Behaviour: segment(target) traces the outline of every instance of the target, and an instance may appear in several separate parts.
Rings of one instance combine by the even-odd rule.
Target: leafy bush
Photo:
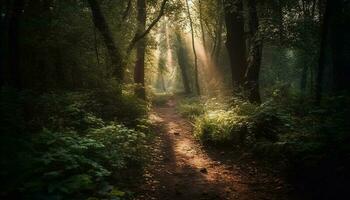
[[[44,126],[49,129],[58,131],[63,130],[74,130],[80,133],[84,132],[88,129],[94,127],[102,127],[104,124],[103,120],[95,116],[97,115],[87,109],[88,105],[89,99],[92,99],[88,93],[80,93],[77,92],[73,93],[56,94],[54,93],[49,94],[45,94],[38,97],[34,105],[34,109],[32,113],[35,113],[31,120],[29,125],[32,127],[36,127],[39,129]]]
[[[146,102],[139,99],[132,95],[128,94],[122,95],[118,95],[118,91],[116,91],[116,87],[109,86],[111,87],[101,88],[93,92],[90,98],[90,102],[86,103],[88,107],[86,109],[92,112],[98,114],[96,115],[106,121],[116,121],[120,122],[129,127],[134,127],[138,124],[138,120],[146,117],[149,110],[149,106]]]
[[[104,153],[105,163],[109,168],[114,169],[122,169],[122,168],[135,166],[135,164],[139,164],[143,161],[144,157],[143,153],[145,152],[145,144],[146,136],[144,133],[133,130],[126,127],[122,125],[115,123],[111,123],[113,124],[97,129],[92,129],[88,135],[89,138],[92,138],[100,142],[104,145]]]
[[[260,106],[236,99],[230,104],[219,103],[213,106],[213,103],[209,103],[205,106],[208,110],[202,115],[195,120],[195,135],[205,142],[224,143],[240,145],[248,145],[253,144],[260,140],[277,141],[279,131],[289,125],[288,123],[288,117],[279,111],[270,103],[262,104]]]
[[[111,172],[101,165],[100,158],[103,154],[104,146],[101,142],[84,137],[80,137],[76,133],[72,132],[55,133],[45,129],[41,134],[34,138],[34,156],[36,162],[33,166],[35,170],[31,177],[35,177],[34,180],[28,180],[24,187],[26,191],[45,191],[49,194],[70,194],[79,192],[85,190],[92,189],[97,184],[102,181],[104,177],[109,176]]]
[[[91,130],[87,136],[80,136],[75,132],[55,132],[45,129],[31,140],[27,142],[29,145],[25,152],[24,156],[28,158],[27,163],[23,163],[25,159],[16,160],[27,166],[20,179],[14,180],[10,187],[4,191],[8,194],[19,192],[29,198],[39,195],[47,196],[47,198],[57,197],[59,199],[69,196],[84,196],[83,191],[87,194],[91,191],[100,190],[102,185],[108,180],[111,175],[121,177],[123,171],[131,167],[140,167],[142,162],[145,151],[145,142],[146,136],[142,133],[129,129],[122,125],[116,124],[112,124],[101,128]],[[7,178],[11,178],[17,171],[9,172],[5,170],[1,173],[6,175]],[[8,164],[6,166],[15,166],[15,163]]]
[[[350,128],[347,122],[350,115],[350,110],[347,106],[350,102],[349,95],[336,96],[338,97],[325,98],[320,106],[316,106],[313,102],[303,101],[299,98],[281,99],[274,98],[258,106],[237,99],[223,103],[205,102],[205,113],[195,119],[195,133],[203,142],[218,144],[238,145],[253,153],[272,165],[282,167],[286,170],[291,181],[303,192],[310,191],[315,199],[332,199],[335,193],[337,198],[346,193],[350,178],[349,167],[349,161],[350,149],[348,144],[350,140],[349,134]],[[324,196],[331,193],[332,196]]]
[[[51,93],[36,95],[27,91],[19,92],[5,87],[1,92],[0,108],[1,112],[1,161],[0,170],[1,186],[0,198],[33,199],[83,199],[89,196],[100,198],[110,198],[111,196],[126,197],[127,193],[115,187],[124,182],[124,172],[128,170],[134,173],[140,170],[145,159],[146,150],[145,143],[147,137],[143,132],[149,131],[146,116],[147,108],[145,103],[135,106],[139,102],[130,96],[114,95],[111,89],[109,94],[115,98],[107,102],[97,99],[97,91],[87,92]],[[112,110],[104,110],[109,103]],[[135,129],[127,127],[132,125]]]

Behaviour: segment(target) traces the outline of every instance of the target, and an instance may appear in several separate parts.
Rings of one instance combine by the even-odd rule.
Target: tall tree
[[[136,33],[128,46],[127,51],[127,55],[129,55],[132,50],[139,40],[143,39],[146,35],[147,36],[152,29],[158,22],[164,14],[166,9],[166,7],[168,0],[163,0],[161,4],[160,10],[157,16],[144,31],[145,32],[141,33],[136,32]]]
[[[249,61],[247,69],[245,76],[246,81],[245,84],[248,94],[249,101],[256,103],[261,103],[259,88],[259,79],[260,69],[262,57],[262,39],[259,34],[259,20],[256,7],[256,0],[247,0],[247,4],[249,11],[249,26],[251,38],[250,41],[250,52]]]
[[[227,35],[226,45],[228,52],[230,60],[230,64],[232,76],[232,84],[234,91],[240,90],[244,84],[244,78],[247,66],[246,57],[245,52],[246,54],[246,44],[244,34],[244,20],[242,15],[243,9],[243,5],[242,0],[224,0],[224,11],[225,15],[226,31]]]
[[[12,4],[12,9],[11,7],[9,15],[8,32],[8,68],[10,72],[10,77],[9,84],[14,87],[19,89],[23,86],[21,84],[20,65],[20,47],[19,43],[20,37],[20,31],[19,29],[21,16],[22,16],[25,3],[25,1],[23,0],[14,0]]]
[[[189,80],[188,73],[188,69],[189,67],[188,62],[187,51],[184,45],[182,40],[182,36],[180,32],[178,31],[176,31],[176,42],[177,40],[176,51],[177,57],[179,68],[180,66],[181,73],[184,89],[186,94],[190,94],[191,92],[190,82]]]
[[[200,25],[202,36],[202,41],[205,52],[206,52],[207,48],[206,47],[206,40],[204,28],[203,21],[203,6],[201,0],[198,0],[199,8],[199,15]]]
[[[222,44],[223,22],[224,23],[223,7],[222,3],[223,4],[222,0],[218,0],[216,1],[218,12],[217,21],[216,25],[215,34],[215,40],[216,40],[215,44],[216,48],[212,51],[212,56],[214,61],[218,66],[219,64],[219,58],[221,50]]]
[[[330,29],[330,43],[333,67],[333,89],[335,93],[341,92],[346,90],[349,91],[350,89],[350,83],[349,79],[350,75],[350,69],[349,65],[350,61],[349,55],[350,56],[349,48],[350,44],[350,36],[349,38],[350,30],[349,26],[350,22],[350,18],[349,11],[350,13],[350,8],[345,6],[345,0],[333,0],[328,2],[330,11],[332,16],[331,20]],[[347,1],[348,5],[350,3]]]
[[[163,0],[160,9],[158,16],[152,21],[150,25],[146,28],[147,13],[147,0],[137,0],[137,30],[135,35],[129,45],[127,49],[127,55],[129,55],[135,45],[137,46],[136,55],[136,61],[134,69],[134,83],[136,84],[135,93],[138,98],[142,99],[146,99],[145,82],[145,53],[147,41],[147,36],[152,29],[158,22],[164,14],[166,6],[167,0]]]
[[[4,85],[5,81],[5,59],[5,55],[6,51],[5,50],[6,46],[6,42],[5,38],[7,35],[7,25],[8,19],[9,7],[10,1],[8,0],[6,1],[1,1],[0,4],[0,87]]]
[[[192,19],[189,5],[188,0],[185,0],[186,4],[188,17],[190,24],[191,35],[192,43],[192,48],[194,56],[194,60],[195,76],[195,85],[198,96],[199,95],[201,94],[199,83],[198,76],[198,59],[195,44],[195,39],[194,32],[193,23]]]
[[[135,92],[136,96],[142,99],[146,99],[145,84],[145,54],[146,42],[146,38],[143,37],[143,38],[138,41],[136,45],[137,45],[136,56],[136,61],[134,71],[134,82],[136,85]],[[137,37],[138,37],[145,32],[146,20],[146,0],[137,0],[137,34],[136,32]]]
[[[316,102],[319,104],[322,96],[323,88],[324,73],[326,66],[326,61],[328,56],[332,57],[331,58],[333,70],[333,77],[331,78],[333,81],[333,88],[335,92],[345,90],[349,90],[349,79],[350,71],[348,66],[348,62],[346,62],[347,56],[344,50],[348,48],[347,40],[349,43],[349,38],[346,38],[345,34],[349,34],[349,30],[348,25],[346,25],[349,20],[349,16],[345,16],[346,10],[344,7],[344,0],[327,0],[325,4],[325,13],[323,19],[322,29],[321,36],[321,43],[316,85]]]
[[[94,24],[101,34],[109,55],[111,61],[113,73],[119,83],[122,83],[123,79],[123,68],[121,52],[116,44],[110,29],[102,12],[100,5],[97,0],[88,0],[92,13],[93,17],[93,20]]]

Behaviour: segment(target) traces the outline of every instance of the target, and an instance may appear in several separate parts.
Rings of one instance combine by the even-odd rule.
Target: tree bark
[[[227,37],[226,45],[230,59],[230,64],[232,76],[232,84],[234,92],[236,92],[242,89],[244,82],[244,78],[247,67],[246,56],[245,54],[246,50],[246,46],[244,34],[244,25],[242,13],[243,6],[242,4],[242,0],[232,1],[234,0],[224,0],[225,21],[226,25]]]
[[[250,57],[246,73],[245,79],[246,79],[245,83],[245,87],[248,92],[248,97],[250,102],[255,103],[260,103],[261,101],[259,89],[259,79],[260,71],[262,56],[262,40],[259,35],[259,21],[257,13],[256,4],[256,0],[248,0],[249,18],[249,24],[251,37],[250,52]]]
[[[322,98],[324,73],[327,55],[330,55],[333,67],[333,92],[337,93],[344,91],[348,91],[350,86],[349,81],[350,71],[348,66],[349,59],[346,54],[345,50],[346,46],[346,39],[345,35],[350,33],[348,26],[350,20],[345,16],[346,11],[344,8],[344,0],[327,0],[326,3],[325,13],[323,19],[321,38],[321,44],[319,62],[316,85],[316,103],[319,104]],[[330,48],[330,52],[326,49]]]
[[[136,33],[129,45],[127,49],[127,55],[129,55],[134,47],[137,43],[138,41],[142,39],[146,36],[148,35],[148,34],[152,29],[158,22],[164,14],[166,6],[168,0],[163,0],[158,16],[154,19],[148,27],[148,28],[143,31],[145,32],[140,33]]]
[[[302,95],[304,96],[306,92],[306,88],[307,84],[308,73],[307,73],[309,68],[306,62],[304,62],[304,66],[303,66],[301,75],[300,88]],[[303,59],[305,59],[304,57]]]
[[[212,57],[214,61],[214,62],[218,67],[219,65],[219,58],[221,50],[222,42],[222,35],[223,29],[224,17],[222,11],[223,7],[222,2],[222,0],[217,0],[217,6],[219,10],[218,19],[217,19],[218,21],[217,26],[215,32],[215,47],[212,52]]]
[[[19,42],[20,34],[19,29],[21,17],[22,16],[25,2],[24,0],[14,0],[12,6],[11,10],[9,14],[8,35],[8,68],[10,72],[10,76],[9,85],[18,89],[22,88],[21,82],[20,67],[20,47]]]
[[[316,104],[320,104],[321,98],[322,98],[323,86],[322,87],[324,77],[324,73],[326,58],[327,53],[326,50],[327,45],[329,36],[328,37],[329,32],[330,20],[330,13],[329,2],[332,0],[327,0],[326,6],[325,13],[323,16],[323,22],[321,26],[321,38],[320,53],[318,67],[315,89],[315,98]]]
[[[205,52],[205,54],[207,49],[206,46],[206,41],[204,27],[203,22],[203,18],[202,5],[201,0],[198,0],[199,6],[199,15],[200,25],[202,36],[202,41]]]
[[[350,61],[349,56],[346,52],[346,48],[349,48],[349,40],[349,33],[350,35],[349,26],[350,21],[349,19],[349,15],[347,16],[344,14],[350,10],[344,10],[345,5],[344,0],[332,0],[330,3],[331,11],[332,15],[330,31],[330,37],[332,53],[333,73],[333,92],[337,93],[345,91],[349,91],[350,83],[349,79],[350,75],[350,70],[349,63]]]
[[[111,61],[113,74],[116,78],[117,82],[121,84],[123,80],[123,72],[122,59],[120,51],[117,46],[115,42],[109,27],[103,14],[100,6],[97,0],[88,0],[92,13],[93,19],[94,24],[101,34],[109,55]]]
[[[145,85],[145,54],[146,40],[147,39],[143,38],[137,42],[136,58],[136,62],[134,70],[134,83],[136,84],[135,93],[137,97],[145,100],[146,98]],[[145,32],[146,20],[146,0],[137,0],[137,23],[138,21],[137,37],[143,33]]]
[[[192,19],[188,2],[188,0],[184,0],[186,1],[187,12],[190,23],[191,34],[192,40],[192,46],[194,57],[194,61],[195,67],[194,65],[195,71],[195,84],[196,90],[198,95],[202,94],[201,93],[199,85],[198,74],[198,60],[195,45],[194,31],[193,27],[193,23]]]
[[[186,49],[184,47],[183,41],[182,41],[180,33],[176,32],[177,42],[177,48],[176,50],[178,63],[181,71],[182,78],[184,89],[186,94],[190,94],[191,92],[190,82],[188,76],[187,72],[188,70],[188,58],[186,53]]]
[[[94,45],[95,53],[96,57],[97,65],[100,65],[99,52],[98,46],[97,35],[96,30],[96,26],[93,27],[94,41]]]
[[[278,0],[277,3],[277,15],[278,19],[279,33],[279,41],[280,45],[283,45],[284,41],[284,33],[285,35],[284,31],[284,27],[283,20],[284,20],[283,15],[283,6],[281,0]]]
[[[0,4],[0,87],[2,87],[5,83],[5,71],[6,61],[8,60],[5,60],[6,56],[4,55],[7,53],[5,49],[7,49],[6,44],[7,46],[5,36],[7,39],[8,24],[8,20],[10,8],[9,3],[10,5],[10,1],[8,0],[6,2],[4,1],[3,0]]]

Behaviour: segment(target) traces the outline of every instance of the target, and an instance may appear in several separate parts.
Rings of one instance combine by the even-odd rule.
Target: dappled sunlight
[[[208,195],[213,195],[225,199],[234,199],[238,196],[234,193],[238,193],[249,196],[250,189],[246,183],[246,179],[240,170],[231,165],[227,164],[221,162],[219,157],[210,157],[199,143],[193,138],[191,125],[177,114],[174,109],[174,101],[170,100],[165,107],[157,107],[149,118],[157,122],[162,122],[163,131],[161,134],[163,139],[168,145],[162,149],[164,159],[169,160],[165,164],[160,166],[155,169],[155,173],[161,173],[161,179],[155,181],[161,185],[165,191],[170,189],[175,191],[180,190],[186,193],[182,193],[184,199],[196,199],[203,195],[203,191],[208,192]],[[160,194],[163,196],[167,194]],[[174,194],[168,194],[171,196]]]
[[[350,182],[349,158],[350,74],[350,0],[117,0],[1,0],[0,5],[0,179],[0,199],[57,199],[98,200],[102,199],[139,200],[248,200],[341,199],[347,195]]]
[[[203,44],[200,38],[196,37],[195,38],[195,42],[194,40],[198,61],[198,71],[199,75],[200,87],[203,92],[204,95],[214,96],[219,95],[223,95],[224,88],[223,83],[224,83],[222,75],[219,71],[220,66],[217,66],[213,61],[210,54],[207,49],[205,49]],[[191,58],[193,61],[193,53],[191,41],[191,35],[192,34],[189,33],[185,34],[186,47],[187,49],[191,54]]]
[[[166,23],[166,49],[167,59],[166,64],[168,71],[168,77],[167,79],[168,83],[167,85],[173,92],[174,88],[176,72],[177,71],[175,65],[173,57],[172,46],[170,40],[169,25],[170,24]],[[163,50],[161,50],[160,53],[163,53]]]
[[[220,66],[215,65],[211,56],[207,49],[205,49],[203,44],[200,40],[199,38],[195,38],[195,46],[198,53],[199,65],[200,76],[201,76],[202,84],[205,88],[206,94],[211,95],[215,95],[222,92],[223,88],[222,84],[224,81],[221,73],[219,73],[218,69]]]
[[[163,92],[167,93],[172,92],[175,90],[177,70],[177,65],[173,57],[173,46],[171,40],[171,34],[169,30],[169,19],[165,18],[162,22],[162,28],[158,29],[156,39],[157,43],[157,47],[155,55],[155,58],[158,62],[158,67],[159,69],[155,72],[158,77],[153,85],[154,85],[158,92]]]
[[[157,52],[155,57],[160,65],[164,62],[159,59],[165,59],[165,65],[163,71],[158,71],[158,77],[160,77],[164,83],[165,91],[170,92],[175,92],[181,83],[182,79],[179,75],[179,66],[177,60],[179,58],[175,58],[176,47],[174,41],[175,34],[172,26],[171,25],[172,21],[168,18],[166,18],[161,22],[164,23],[163,28],[160,28],[157,32]],[[224,90],[222,73],[219,72],[221,67],[216,65],[213,61],[212,57],[208,49],[205,49],[203,44],[200,38],[196,36],[194,41],[197,54],[198,62],[198,67],[199,85],[204,95],[215,96],[219,94],[222,95]],[[188,58],[188,63],[190,68],[187,73],[190,78],[194,77],[194,56],[193,52],[191,34],[187,31],[182,34],[182,39],[184,42],[184,47],[186,50]],[[163,37],[165,44],[162,44],[161,38]],[[195,80],[191,80],[192,83]]]

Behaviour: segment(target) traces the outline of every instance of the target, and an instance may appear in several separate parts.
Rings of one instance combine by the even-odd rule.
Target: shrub
[[[64,130],[73,130],[79,133],[84,133],[88,129],[94,127],[101,127],[104,125],[104,121],[98,117],[93,112],[88,110],[88,103],[91,98],[89,93],[76,92],[72,93],[55,94],[56,93],[45,94],[38,97],[34,105],[34,109],[33,113],[35,113],[28,125],[32,127],[37,127],[38,130],[42,127],[45,127],[51,130],[59,131]]]
[[[233,103],[228,104],[222,103],[216,103],[219,105],[213,105],[213,102],[209,103],[205,106],[208,110],[202,115],[197,118],[195,122],[195,135],[199,137],[203,142],[223,143],[241,145],[250,145],[254,144],[258,141],[265,141],[265,140],[273,142],[278,140],[278,133],[289,125],[289,119],[287,115],[280,111],[272,104],[268,103],[260,105],[260,106],[236,99]]]
[[[94,113],[105,121],[116,121],[120,122],[129,127],[134,127],[138,124],[138,120],[146,117],[149,110],[149,106],[146,102],[141,100],[130,94],[118,95],[117,91],[113,87],[107,88],[102,88],[93,92],[91,95],[91,100],[87,105],[87,110],[88,110]]]
[[[79,136],[75,131],[63,132],[54,132],[46,129],[25,143],[29,144],[26,149],[19,149],[20,154],[18,157],[24,156],[28,159],[15,160],[12,162],[20,162],[22,166],[12,169],[1,171],[5,178],[12,180],[11,187],[3,188],[3,192],[11,196],[15,193],[20,193],[30,199],[38,195],[47,198],[51,198],[64,199],[70,197],[84,196],[94,191],[101,190],[103,185],[110,179],[112,174],[120,180],[114,180],[114,184],[120,182],[122,177],[123,171],[133,169],[140,168],[145,155],[145,134],[136,131],[119,124],[114,123],[107,126],[90,130],[88,136]],[[16,166],[16,163],[7,163],[6,166]],[[15,175],[20,169],[25,171],[21,171],[21,176]],[[12,177],[20,177],[15,179]]]
[[[9,199],[83,199],[89,196],[95,196],[99,198],[110,198],[110,196],[126,197],[128,194],[114,186],[124,183],[124,172],[128,170],[134,172],[140,171],[146,154],[145,142],[147,138],[143,132],[149,131],[146,117],[147,107],[145,103],[138,105],[138,100],[131,96],[113,94],[113,89],[107,94],[114,98],[108,100],[98,99],[98,91],[86,92],[48,93],[40,95],[34,95],[27,91],[21,92],[5,88],[1,92],[0,106],[1,112],[1,161],[0,170],[1,186],[0,198]],[[111,110],[105,108],[110,105]],[[135,129],[128,128],[131,126],[135,127]]]
[[[104,145],[104,162],[110,169],[114,169],[114,173],[118,169],[122,169],[128,167],[135,166],[135,164],[140,164],[144,160],[145,146],[146,136],[144,133],[137,131],[128,128],[123,125],[115,123],[111,123],[111,124],[101,128],[95,129],[90,130],[88,137],[100,142]]]

